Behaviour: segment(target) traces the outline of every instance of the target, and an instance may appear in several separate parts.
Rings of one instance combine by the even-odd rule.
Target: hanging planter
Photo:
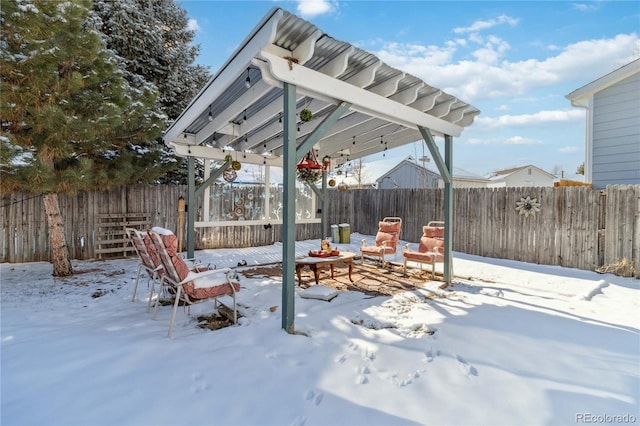
[[[301,121],[306,122],[311,121],[313,117],[312,111],[306,108],[300,111],[300,117]]]
[[[322,165],[318,162],[313,149],[301,160],[301,161],[297,166],[297,175],[298,179],[311,185],[315,185],[322,176],[323,170]]]

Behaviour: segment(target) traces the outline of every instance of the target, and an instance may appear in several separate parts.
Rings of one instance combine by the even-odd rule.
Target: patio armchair
[[[127,228],[126,232],[140,261],[137,271],[132,300],[134,303],[142,270],[146,271],[151,282],[151,288],[147,305],[147,312],[149,312],[155,288],[156,281],[160,282],[160,278],[163,272],[163,266],[154,248],[150,238],[147,233],[133,228]]]
[[[423,227],[423,235],[420,240],[417,251],[412,251],[409,242],[406,246],[406,250],[403,253],[403,273],[407,275],[407,262],[410,261],[420,264],[420,268],[422,271],[422,265],[426,264],[430,265],[432,278],[435,279],[435,263],[444,261],[444,222],[436,221],[432,221]]]
[[[177,237],[172,233],[159,233],[157,227],[147,232],[158,254],[164,269],[164,273],[161,279],[162,286],[167,287],[174,296],[173,310],[169,327],[168,336],[170,338],[178,306],[182,302],[185,306],[213,300],[215,309],[218,310],[219,298],[229,296],[233,302],[233,322],[237,323],[236,293],[241,289],[237,279],[230,268],[210,269],[201,266],[192,271],[177,252]],[[154,320],[157,314],[159,299],[156,299],[153,316]]]
[[[375,259],[383,267],[387,266],[386,256],[395,254],[402,230],[402,219],[398,217],[385,217],[379,224],[379,228],[375,238],[375,245],[367,245],[366,239],[362,239],[362,245],[360,249],[361,255],[361,263],[364,264],[365,256]]]

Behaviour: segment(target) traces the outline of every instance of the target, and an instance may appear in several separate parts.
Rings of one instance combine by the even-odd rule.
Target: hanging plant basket
[[[311,121],[313,117],[312,111],[306,108],[300,111],[300,117],[301,121],[306,122]]]
[[[323,169],[322,165],[318,161],[312,149],[301,161],[297,166],[297,175],[298,179],[309,184],[316,184],[321,177],[323,173]]]

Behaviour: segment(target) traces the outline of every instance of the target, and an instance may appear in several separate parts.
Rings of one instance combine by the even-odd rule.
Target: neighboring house
[[[337,184],[345,183],[349,188],[377,188],[381,189],[404,188],[436,188],[438,184],[439,175],[417,163],[413,156],[409,155],[400,162],[395,164],[387,160],[380,160],[369,162],[363,161],[360,166],[357,160],[349,162],[329,175],[335,180]],[[337,174],[338,170],[342,174]]]
[[[552,174],[532,165],[503,170],[492,173],[489,177],[487,187],[493,188],[502,187],[550,187],[554,186],[555,176]]]
[[[440,175],[418,164],[412,156],[408,156],[394,167],[376,179],[378,189],[405,188],[437,188]]]
[[[489,179],[483,177],[463,169],[458,168],[454,166],[453,169],[453,188],[458,188],[487,187]],[[438,183],[438,187],[443,188],[444,186],[444,181],[439,177]]]
[[[636,59],[628,64],[566,95],[573,106],[586,108],[586,151],[584,168],[586,181],[593,184],[594,188],[602,189],[611,184],[640,184],[640,59]]]

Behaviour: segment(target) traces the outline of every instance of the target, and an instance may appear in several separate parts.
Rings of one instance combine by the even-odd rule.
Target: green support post
[[[282,291],[282,328],[291,334],[295,332],[294,318],[295,312],[295,233],[295,202],[296,156],[296,121],[295,117],[296,105],[296,86],[284,82],[283,140],[284,144],[283,157],[283,188],[284,192],[283,207],[283,233],[282,272],[283,276]]]
[[[445,165],[451,177],[449,181],[444,183],[444,219],[445,223],[444,238],[444,280],[447,286],[452,284],[452,270],[453,258],[452,254],[453,242],[453,180],[452,182],[453,148],[452,144],[453,138],[449,135],[445,135]]]
[[[192,156],[188,156],[188,185],[187,208],[187,258],[194,258],[195,244],[195,210],[196,212],[195,203],[195,158]]]

